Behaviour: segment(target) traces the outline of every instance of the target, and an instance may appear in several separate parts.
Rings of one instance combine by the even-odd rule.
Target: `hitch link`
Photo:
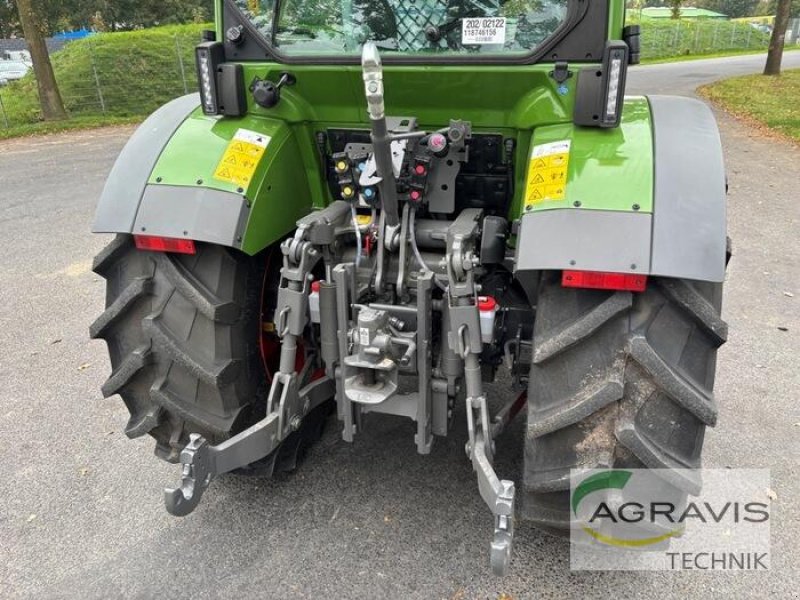
[[[297,373],[295,369],[298,338],[302,336],[308,319],[308,289],[312,269],[321,257],[307,237],[324,236],[338,218],[345,203],[335,203],[328,208],[300,221],[295,237],[286,240],[281,246],[284,257],[276,311],[276,329],[282,339],[279,370],[273,377],[267,401],[267,413],[265,418],[221,444],[213,446],[199,434],[190,434],[190,441],[181,452],[182,472],[181,483],[177,488],[165,488],[165,504],[168,512],[176,516],[186,516],[196,508],[203,494],[215,476],[246,466],[268,456],[276,450],[282,441],[301,426],[303,418],[315,408],[335,395],[335,383],[329,376],[316,379],[300,390],[299,385],[307,372]]]
[[[466,448],[468,457],[471,461],[477,477],[479,492],[484,501],[494,515],[494,533],[490,548],[490,560],[493,573],[503,577],[507,572],[511,557],[513,545],[515,498],[515,484],[511,481],[499,479],[493,467],[494,444],[489,426],[489,417],[486,398],[482,396],[477,398],[467,398],[467,414],[469,441]]]
[[[494,516],[494,533],[490,548],[490,560],[494,574],[501,576],[507,573],[512,551],[515,487],[513,482],[499,479],[493,467],[494,448],[493,433],[501,431],[505,420],[511,417],[513,410],[507,407],[502,410],[500,420],[491,427],[486,397],[484,393],[479,356],[483,348],[481,336],[474,269],[479,263],[476,244],[480,236],[480,224],[483,218],[483,211],[479,209],[465,209],[448,228],[446,263],[449,284],[446,293],[450,326],[449,345],[452,351],[464,361],[464,380],[466,388],[467,422],[469,438],[466,451],[476,473],[480,495]]]

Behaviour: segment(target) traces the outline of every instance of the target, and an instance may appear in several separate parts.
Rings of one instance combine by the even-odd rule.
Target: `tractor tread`
[[[126,436],[132,439],[140,437],[150,432],[160,424],[163,413],[162,407],[158,406],[152,406],[147,411],[131,415],[125,429]]]
[[[135,349],[126,356],[123,361],[112,373],[101,388],[104,398],[107,398],[117,393],[123,388],[130,383],[139,371],[146,366],[152,364],[153,358],[149,344],[148,345]]]
[[[153,287],[153,282],[151,277],[138,278],[131,281],[113,302],[90,327],[90,336],[92,339],[105,338],[108,333],[109,328],[127,312],[132,305],[145,295],[152,293]]]
[[[535,340],[533,358],[533,363],[540,364],[553,358],[591,335],[611,319],[630,308],[632,304],[632,295],[628,292],[617,292],[589,312],[555,331],[550,331],[543,339]]]
[[[118,235],[107,245],[100,251],[93,261],[92,271],[100,275],[105,277],[110,268],[118,263],[123,256],[133,247],[131,236]]]
[[[152,338],[155,349],[188,371],[202,382],[214,387],[220,387],[233,381],[238,375],[239,361],[232,359],[228,359],[208,365],[192,357],[190,351],[176,340],[169,330],[160,323],[155,316],[150,316],[143,321],[143,330]]]
[[[658,279],[658,284],[662,291],[678,305],[694,318],[697,323],[714,339],[717,347],[721,346],[727,340],[728,332],[728,326],[721,318],[709,301],[690,285],[686,281],[673,279]]]
[[[582,389],[572,398],[567,398],[556,407],[546,412],[538,412],[535,421],[527,425],[527,433],[529,438],[537,438],[580,421],[611,403],[622,399],[624,390],[622,378],[610,375],[598,381],[594,386]]]
[[[234,323],[239,316],[240,308],[236,303],[222,300],[209,290],[193,275],[189,269],[179,263],[174,257],[167,254],[158,254],[158,264],[165,276],[174,287],[184,298],[195,306],[200,313],[210,320],[226,324]]]
[[[655,381],[659,388],[692,413],[706,425],[712,426],[716,424],[718,412],[713,394],[702,390],[661,358],[643,336],[634,336],[630,342],[630,355]]]
[[[716,424],[718,411],[713,392],[717,348],[727,339],[727,325],[720,316],[722,284],[653,278],[645,292],[605,294],[592,290],[563,290],[558,272],[542,274],[533,336],[534,354],[529,383],[528,421],[525,440],[523,483],[520,504],[522,518],[550,533],[568,534],[570,526],[569,496],[570,470],[601,468],[653,468],[679,494],[700,492],[701,478],[688,470],[699,468],[705,428]]]
[[[166,389],[165,382],[159,382],[150,391],[151,398],[156,405],[184,419],[197,423],[205,430],[219,436],[228,436],[236,420],[240,409],[235,410],[226,415],[219,415],[206,411],[194,404],[186,401]]]
[[[240,252],[210,244],[198,244],[195,255],[168,255],[135,249],[131,235],[119,235],[95,258],[94,269],[107,280],[106,309],[90,328],[90,334],[106,341],[113,370],[101,389],[104,396],[119,394],[131,415],[125,431],[131,438],[147,434],[156,439],[156,455],[166,460],[177,460],[191,433],[199,433],[216,445],[263,417],[267,385],[260,349],[260,300],[266,267],[263,257],[250,257]]]

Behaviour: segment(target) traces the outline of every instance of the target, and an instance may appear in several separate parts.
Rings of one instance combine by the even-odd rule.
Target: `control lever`
[[[383,78],[382,64],[377,47],[374,42],[369,42],[364,45],[362,53],[362,70],[369,115],[371,123],[371,138],[377,170],[380,181],[377,183],[388,230],[392,232],[399,227],[400,223],[397,192],[393,170],[391,146],[392,137],[388,129],[385,112]]]

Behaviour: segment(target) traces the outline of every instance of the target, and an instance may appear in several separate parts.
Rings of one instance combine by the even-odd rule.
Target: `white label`
[[[477,45],[490,44],[504,44],[506,40],[506,17],[483,17],[481,18],[468,18],[462,19],[462,45],[479,44]]]
[[[367,328],[359,328],[359,344],[362,346],[368,346],[370,342],[369,329]]]
[[[251,130],[243,129],[238,129],[234,136],[234,140],[250,143],[258,146],[262,148],[266,148],[271,139],[271,137]]]
[[[571,144],[571,140],[563,140],[554,142],[537,145],[533,147],[531,158],[536,158],[558,154],[569,153]]]

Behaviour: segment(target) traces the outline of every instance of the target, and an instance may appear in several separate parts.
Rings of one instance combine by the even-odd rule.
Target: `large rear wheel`
[[[101,389],[106,398],[119,393],[131,415],[124,432],[131,438],[149,434],[156,440],[156,455],[171,462],[177,461],[190,433],[199,433],[216,445],[265,416],[268,387],[279,358],[279,342],[272,325],[280,264],[278,251],[270,250],[253,257],[227,247],[197,243],[195,255],[139,251],[129,235],[119,235],[95,258],[94,271],[107,279],[106,309],[90,328],[91,337],[106,340],[113,370]],[[268,474],[275,468],[291,470],[307,444],[319,436],[326,411],[320,410],[281,445],[280,450],[247,471]],[[307,356],[301,344],[297,368],[301,368]]]
[[[721,319],[722,284],[652,277],[644,293],[579,290],[561,287],[561,273],[544,272],[540,284],[533,340],[534,352],[530,374],[521,517],[554,534],[568,535],[570,523],[569,506],[570,470],[614,467],[663,469],[676,494],[698,493],[701,482],[685,470],[700,467],[705,428],[716,424],[717,410],[713,395],[717,348],[726,341],[727,326]]]

